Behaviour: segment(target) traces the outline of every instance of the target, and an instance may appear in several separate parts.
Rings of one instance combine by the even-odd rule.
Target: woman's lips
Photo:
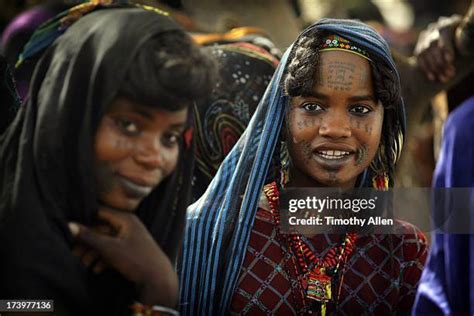
[[[143,198],[150,194],[153,189],[153,186],[146,185],[140,184],[133,180],[129,178],[119,175],[117,175],[117,178],[126,195],[132,198],[139,199],[139,198]]]
[[[354,152],[350,151],[342,150],[326,149],[324,150],[317,150],[313,151],[313,157],[317,163],[321,165],[323,168],[331,170],[338,170],[348,163],[352,160],[354,156]]]

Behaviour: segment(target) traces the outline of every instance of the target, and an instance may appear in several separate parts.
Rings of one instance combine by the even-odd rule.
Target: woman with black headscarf
[[[149,7],[122,5],[110,5],[110,1],[95,1],[72,9],[45,26],[34,39],[55,38],[45,31],[63,33],[45,52],[38,64],[31,83],[30,100],[20,111],[0,142],[0,297],[11,299],[54,299],[56,315],[118,315],[130,313],[129,306],[135,301],[172,307],[176,304],[177,279],[173,270],[184,224],[184,213],[190,197],[190,180],[193,170],[191,104],[205,96],[211,88],[213,63],[165,13]],[[41,40],[28,46],[44,45],[45,41]]]

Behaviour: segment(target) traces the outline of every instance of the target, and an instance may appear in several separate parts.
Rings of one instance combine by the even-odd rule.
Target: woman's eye
[[[302,105],[302,107],[303,109],[309,112],[314,112],[322,110],[322,108],[319,104],[313,103],[306,103]]]
[[[139,129],[137,124],[133,121],[128,119],[117,119],[116,122],[119,128],[127,134],[130,135],[136,135],[139,133]]]
[[[355,105],[357,106],[353,106],[350,110],[350,112],[357,114],[366,114],[372,111],[369,107],[361,105]]]
[[[164,135],[165,140],[165,144],[169,146],[177,145],[179,143],[181,136],[181,134],[177,133],[171,133]]]

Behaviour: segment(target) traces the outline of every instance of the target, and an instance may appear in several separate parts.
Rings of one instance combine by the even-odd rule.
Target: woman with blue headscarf
[[[386,43],[375,31],[363,23],[347,20],[324,19],[314,24],[303,32],[285,54],[247,129],[225,160],[203,197],[188,209],[188,222],[182,255],[180,271],[182,312],[186,315],[202,315],[245,314],[249,315],[350,314],[391,314],[410,310],[426,255],[426,238],[417,228],[407,222],[395,221],[395,234],[382,235],[349,233],[306,236],[282,234],[279,224],[279,193],[284,188],[319,187],[353,188],[364,187],[386,190],[393,185],[394,168],[401,151],[405,130],[405,115],[398,74]]]

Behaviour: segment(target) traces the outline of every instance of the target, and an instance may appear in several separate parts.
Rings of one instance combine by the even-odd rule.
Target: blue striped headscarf
[[[274,161],[275,153],[289,98],[283,93],[282,80],[292,55],[294,43],[285,53],[273,78],[260,102],[257,110],[244,133],[224,161],[204,195],[194,204],[188,208],[188,220],[179,270],[180,280],[181,312],[185,315],[227,315],[245,255],[258,205],[260,195],[264,184],[274,180],[276,175]],[[301,33],[300,38],[316,30],[322,30],[344,37],[369,53],[374,62],[381,62],[396,74],[398,89],[399,85],[398,74],[387,44],[382,37],[366,24],[350,20],[323,19],[314,24]],[[398,156],[403,140],[405,125],[403,102],[400,97],[398,104],[398,114],[399,140],[394,150]]]

